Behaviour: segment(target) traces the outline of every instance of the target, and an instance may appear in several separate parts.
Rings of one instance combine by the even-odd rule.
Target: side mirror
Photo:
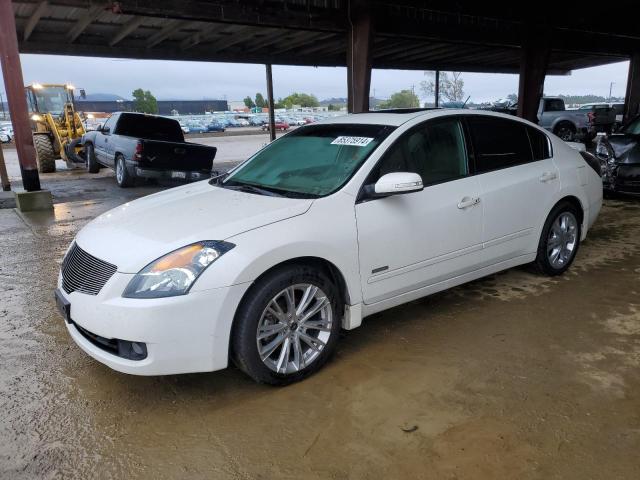
[[[99,131],[104,134],[109,134],[110,132],[110,127],[103,127],[105,126],[101,127]]]
[[[374,193],[377,195],[391,195],[409,193],[423,190],[423,183],[420,174],[408,172],[394,172],[382,176],[374,185]]]

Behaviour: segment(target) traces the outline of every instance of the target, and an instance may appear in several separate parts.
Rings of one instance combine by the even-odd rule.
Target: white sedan
[[[127,203],[98,217],[80,231],[63,259],[56,296],[72,339],[89,355],[121,373],[156,375],[219,370],[228,366],[230,360],[258,382],[284,384],[304,378],[319,369],[334,351],[341,328],[354,329],[369,315],[517,265],[534,263],[542,274],[557,275],[568,269],[602,205],[602,182],[596,167],[565,143],[531,123],[509,116],[485,112],[443,110],[407,113],[369,113],[334,118],[300,128],[270,144],[224,177],[183,186]]]

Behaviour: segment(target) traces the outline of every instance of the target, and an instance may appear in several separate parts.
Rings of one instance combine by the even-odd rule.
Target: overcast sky
[[[24,54],[21,58],[25,83],[37,82],[46,83],[70,83],[91,93],[113,93],[129,99],[133,90],[140,87],[149,90],[159,99],[187,99],[218,98],[230,100],[240,100],[248,95],[254,96],[256,92],[266,92],[264,65],[168,61],[130,60]],[[332,97],[346,97],[346,68],[273,66],[275,97],[284,97],[293,92],[314,93],[320,100]],[[628,67],[628,61],[605,66],[575,71],[569,76],[548,76],[545,85],[545,94],[589,94],[608,95],[610,82],[614,82],[612,94],[621,97],[625,92]],[[464,73],[466,95],[470,95],[472,102],[492,101],[517,92],[518,75]],[[414,86],[419,95],[420,82],[425,79],[423,71],[374,70],[372,75],[371,94],[379,98],[388,98],[393,92]],[[0,93],[5,91],[0,85]]]

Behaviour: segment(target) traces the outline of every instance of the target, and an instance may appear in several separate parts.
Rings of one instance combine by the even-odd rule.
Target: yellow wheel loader
[[[43,173],[56,172],[55,159],[63,159],[71,169],[84,163],[82,147],[77,145],[85,131],[80,115],[75,111],[73,91],[74,87],[70,85],[34,83],[25,87],[25,91],[29,108],[35,149],[36,149],[39,171]]]

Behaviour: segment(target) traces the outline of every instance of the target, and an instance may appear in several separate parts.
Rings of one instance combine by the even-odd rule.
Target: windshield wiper
[[[233,185],[225,184],[221,184],[222,187],[246,192],[250,193],[254,193],[262,195],[279,197],[283,196],[282,194],[266,189],[243,183],[244,184],[237,184]]]

